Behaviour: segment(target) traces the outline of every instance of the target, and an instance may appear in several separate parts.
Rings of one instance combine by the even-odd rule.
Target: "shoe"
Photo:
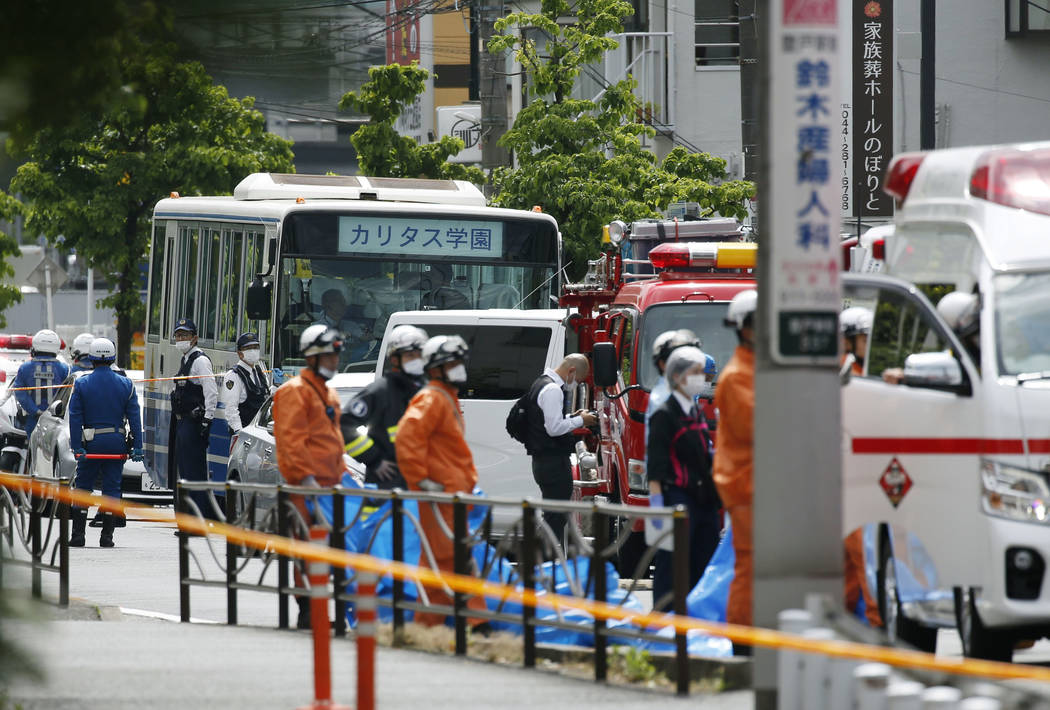
[[[72,510],[72,529],[69,541],[69,547],[84,547],[86,543],[85,534],[87,511],[85,508],[74,507]]]
[[[115,525],[114,516],[108,512],[103,515],[102,528],[99,545],[103,548],[114,548],[113,533]]]

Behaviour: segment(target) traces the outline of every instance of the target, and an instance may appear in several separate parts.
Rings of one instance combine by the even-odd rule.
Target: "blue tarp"
[[[728,584],[731,579],[734,559],[730,535],[727,531],[703,577],[687,598],[690,616],[724,622]],[[373,511],[367,510],[347,532],[345,545],[350,552],[365,552],[382,559],[393,559],[392,519],[389,515],[390,506],[388,502]],[[590,578],[590,559],[581,557],[568,560],[565,564],[549,562],[537,566],[534,573],[538,594],[548,594],[551,580],[556,594],[594,598],[593,582]],[[582,625],[578,631],[536,625],[536,641],[542,643],[593,646],[593,635],[590,630],[594,618],[585,612],[569,609],[558,612],[538,606],[535,617],[540,621],[557,619]],[[523,588],[514,566],[507,559],[496,559],[495,548],[485,543],[477,543],[472,552],[478,569],[489,569],[487,579]],[[726,639],[690,632],[688,636],[688,648],[691,655],[724,657],[732,655],[732,644]],[[619,577],[611,563],[605,563],[607,601],[635,611],[647,611],[636,596],[618,588]],[[418,520],[418,507],[414,501],[404,501],[404,561],[415,564],[420,554],[420,541],[415,526],[408,519],[409,514]],[[609,643],[628,645],[655,651],[674,651],[673,630],[668,626],[658,632],[668,642],[656,642],[612,636]],[[522,609],[518,602],[490,598],[485,600],[489,610],[520,616]],[[468,525],[473,532],[482,526],[487,510],[484,506],[475,506],[468,514]],[[346,496],[344,519],[349,523],[356,518],[362,499]],[[392,597],[392,578],[384,575],[377,586],[377,595],[386,598]],[[521,634],[521,624],[494,620],[490,623],[495,629]],[[317,499],[327,518],[331,521],[333,497]],[[405,600],[416,601],[419,595],[414,584],[405,583]],[[637,630],[636,625],[619,621],[609,621],[608,628]],[[380,620],[389,621],[392,615],[390,608],[381,606],[379,610]],[[343,481],[344,487],[360,487],[346,476]],[[354,611],[348,608],[348,621],[355,624]],[[405,610],[406,621],[412,618],[412,611]]]

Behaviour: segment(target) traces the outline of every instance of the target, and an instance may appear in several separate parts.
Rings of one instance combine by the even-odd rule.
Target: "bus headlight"
[[[1044,474],[1037,472],[992,461],[983,461],[981,470],[982,492],[982,508],[986,514],[1018,521],[1045,524],[1050,524],[1050,487]]]

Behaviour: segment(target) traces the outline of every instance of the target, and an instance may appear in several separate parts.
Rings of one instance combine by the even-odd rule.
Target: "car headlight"
[[[992,461],[983,461],[981,470],[982,492],[982,508],[986,514],[1026,522],[1050,524],[1050,486],[1044,473],[1012,466]]]

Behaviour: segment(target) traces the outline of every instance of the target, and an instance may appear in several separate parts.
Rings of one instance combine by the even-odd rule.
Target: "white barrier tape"
[[[328,577],[329,565],[324,562],[312,561],[308,563],[308,575],[313,576]]]
[[[324,598],[329,596],[330,592],[327,585],[322,582],[311,582],[310,596],[313,598]]]
[[[378,607],[376,598],[373,595],[375,590],[358,598],[357,601],[357,609],[362,612],[367,611],[374,612]]]
[[[356,627],[358,637],[375,638],[377,631],[377,624],[374,622],[368,622],[359,620]]]

